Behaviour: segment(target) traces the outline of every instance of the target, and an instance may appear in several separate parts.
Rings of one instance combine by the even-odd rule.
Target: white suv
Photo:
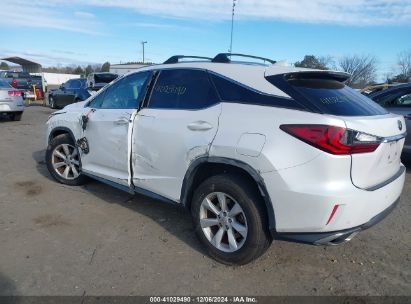
[[[165,64],[145,67],[121,77],[88,100],[74,104],[54,113],[48,121],[46,163],[51,174],[59,182],[70,185],[81,185],[88,176],[132,193],[140,193],[188,208],[191,212],[197,234],[211,256],[225,264],[245,264],[260,256],[275,238],[315,244],[338,244],[351,239],[354,234],[376,223],[391,211],[399,200],[405,177],[405,167],[399,162],[406,132],[403,117],[389,113],[366,97],[343,85],[349,74],[338,72],[285,67],[266,59],[271,65],[231,62],[229,54],[220,54],[210,61],[179,62],[183,56],[172,56]]]

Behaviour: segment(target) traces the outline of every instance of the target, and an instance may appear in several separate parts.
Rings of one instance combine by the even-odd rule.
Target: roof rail
[[[173,56],[172,56],[163,63],[164,64],[169,64],[178,63],[180,59],[187,58],[200,59],[204,59],[212,61],[212,58],[200,56],[193,56],[179,55],[175,55]]]
[[[276,61],[274,60],[262,57],[249,55],[236,53],[218,53],[212,60],[212,62],[219,63],[230,63],[231,61],[231,56],[245,57],[250,58],[257,59],[261,60],[266,61],[272,64],[276,63]]]

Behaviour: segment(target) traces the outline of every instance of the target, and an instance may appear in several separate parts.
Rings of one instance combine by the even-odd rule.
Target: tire
[[[191,213],[196,233],[198,237],[205,247],[208,254],[216,260],[224,264],[231,265],[241,265],[249,263],[263,254],[271,243],[271,238],[268,231],[268,224],[266,212],[261,197],[247,179],[231,174],[224,174],[210,177],[206,180],[195,190],[191,207]],[[213,204],[215,208],[211,208],[206,198]],[[222,208],[221,201],[225,201],[226,208]],[[220,238],[220,245],[215,240]],[[237,213],[240,209],[241,213]],[[218,235],[222,235],[221,239]],[[223,210],[226,210],[225,215]]]
[[[86,176],[81,174],[81,161],[79,152],[72,139],[68,134],[63,134],[55,137],[48,146],[46,152],[46,163],[48,170],[53,177],[55,179],[60,183],[72,186],[76,186],[83,185],[87,180]]]
[[[50,108],[55,109],[56,109],[56,107],[54,99],[52,96],[49,96],[49,104]]]
[[[11,119],[14,121],[21,121],[23,113],[22,112],[18,113],[12,114]]]

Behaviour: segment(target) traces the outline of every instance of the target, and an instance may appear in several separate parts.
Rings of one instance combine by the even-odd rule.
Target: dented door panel
[[[129,157],[129,147],[128,142],[129,126],[131,117],[136,110],[132,109],[98,109],[88,115],[87,127],[84,131],[83,136],[87,139],[89,151],[87,154],[83,152],[81,157],[82,163],[82,170],[86,173],[92,174],[123,185],[128,185],[129,173],[128,161]]]
[[[134,122],[134,127],[132,139],[132,152],[133,182],[135,186],[151,191],[175,201],[179,201],[182,183],[187,169],[192,161],[198,157],[208,155],[209,149],[218,129],[218,119],[221,112],[221,103],[206,109],[196,110],[143,109],[138,113]]]

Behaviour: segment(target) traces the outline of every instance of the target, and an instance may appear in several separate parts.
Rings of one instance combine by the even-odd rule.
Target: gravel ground
[[[44,124],[51,110],[41,107],[27,107],[21,122],[13,122],[0,117],[0,295],[227,295],[411,295],[411,170],[408,170],[406,183],[401,202],[391,215],[378,225],[360,234],[350,242],[339,246],[328,247],[314,246],[275,241],[265,255],[251,264],[240,267],[230,267],[219,264],[206,256],[193,233],[189,215],[185,211],[142,196],[133,196],[97,182],[92,182],[83,187],[70,187],[59,184],[52,180],[44,164],[45,132]]]

